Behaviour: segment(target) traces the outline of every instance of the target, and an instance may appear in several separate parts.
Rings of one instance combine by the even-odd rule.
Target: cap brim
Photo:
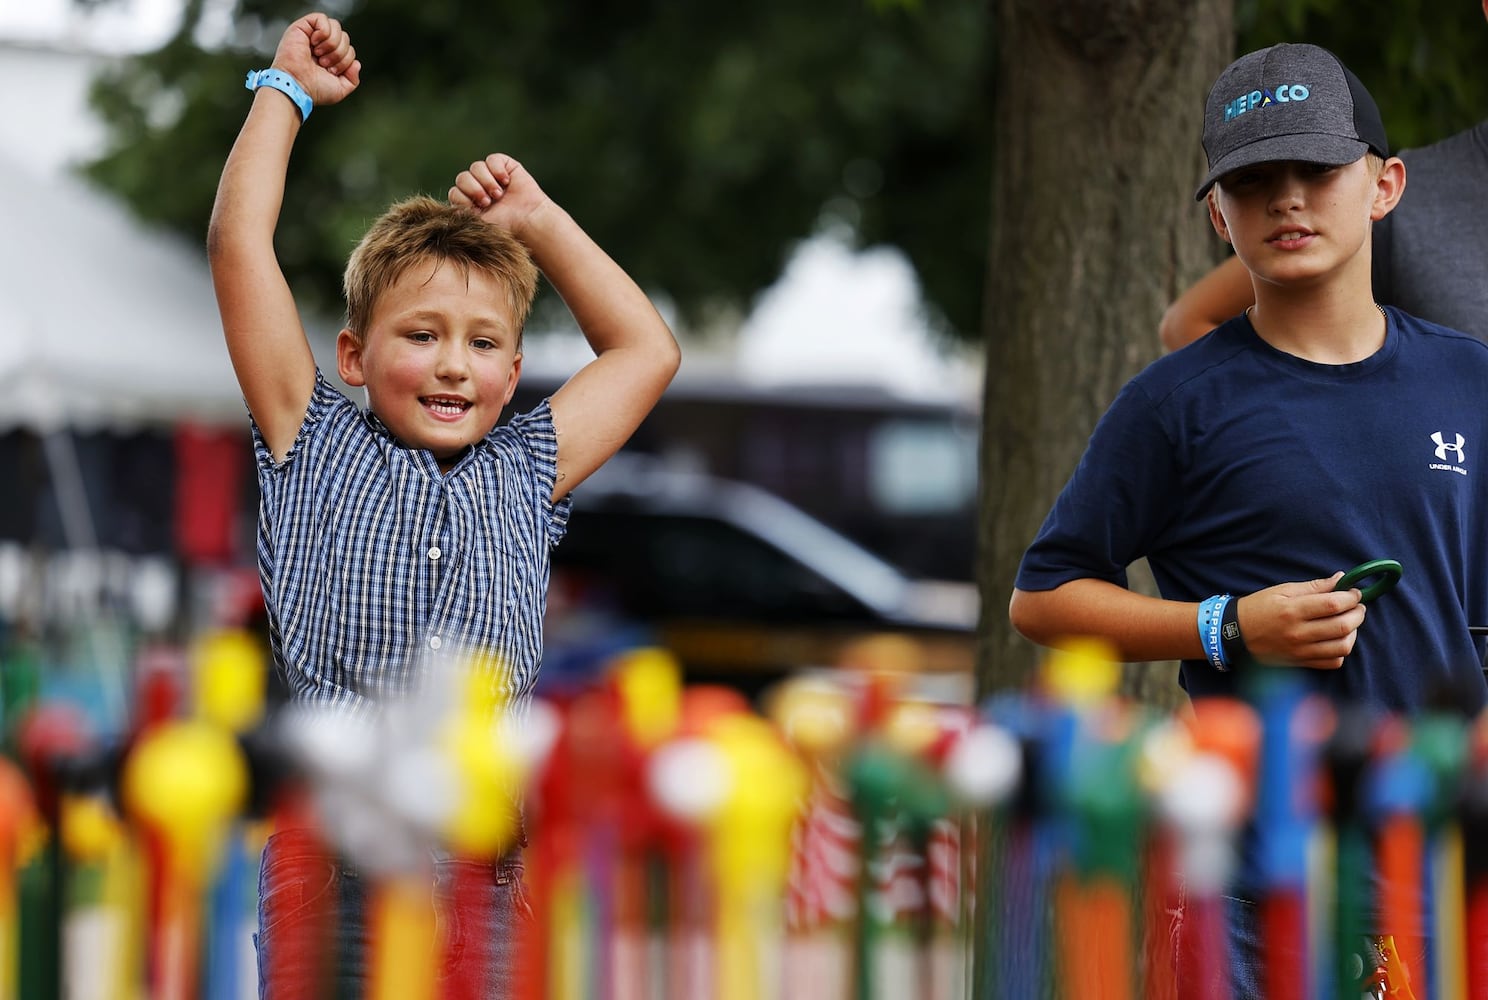
[[[1328,134],[1302,133],[1265,138],[1236,149],[1212,165],[1195,194],[1195,200],[1202,200],[1216,181],[1225,174],[1241,168],[1264,162],[1292,161],[1333,165],[1345,165],[1361,158],[1370,148],[1366,142]]]

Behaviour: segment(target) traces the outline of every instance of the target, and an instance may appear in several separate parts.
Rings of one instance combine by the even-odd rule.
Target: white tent
[[[71,176],[39,177],[0,151],[0,219],[4,219],[0,250],[0,429],[20,425],[36,428],[112,426],[185,419],[246,422],[246,414],[224,345],[203,251],[187,242],[141,225],[122,205]]]
[[[86,85],[102,59],[84,51],[10,44],[0,39],[0,434],[21,430],[40,439],[67,549],[50,553],[30,544],[0,543],[0,620],[97,622],[100,607],[128,606],[136,621],[158,629],[174,614],[175,572],[163,556],[101,552],[73,431],[128,430],[141,425],[170,426],[189,420],[247,429],[247,416],[226,354],[202,246],[144,225],[118,200],[90,186],[68,171],[68,165],[97,151],[102,130],[85,106]],[[15,468],[0,471],[14,485]]]

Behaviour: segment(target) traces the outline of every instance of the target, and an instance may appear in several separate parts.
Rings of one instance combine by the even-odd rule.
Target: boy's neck
[[[1348,288],[1338,284],[1325,288],[1298,289],[1281,287],[1257,288],[1256,304],[1246,312],[1258,336],[1276,349],[1315,363],[1336,365],[1353,363],[1367,359],[1381,349],[1385,342],[1387,325],[1383,312],[1373,298],[1368,281],[1361,287]]]

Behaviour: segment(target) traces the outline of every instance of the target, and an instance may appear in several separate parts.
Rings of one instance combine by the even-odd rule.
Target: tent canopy
[[[22,426],[43,431],[63,426],[82,428],[190,420],[208,423],[246,422],[246,413],[224,344],[203,251],[135,220],[120,203],[68,176],[44,178],[28,172],[0,152],[0,216],[6,220],[0,244],[0,429]]]

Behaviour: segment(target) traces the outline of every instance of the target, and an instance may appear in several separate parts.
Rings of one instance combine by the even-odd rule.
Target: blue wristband
[[[281,71],[272,68],[256,71],[248,71],[245,84],[245,88],[253,92],[262,87],[267,87],[280,91],[292,101],[301,113],[302,122],[308,119],[314,107],[314,101],[294,77]]]
[[[1224,652],[1221,631],[1222,622],[1227,605],[1232,601],[1232,595],[1225,594],[1209,597],[1201,602],[1198,610],[1197,625],[1202,644],[1211,666],[1216,670],[1222,672],[1228,671],[1229,665]]]

